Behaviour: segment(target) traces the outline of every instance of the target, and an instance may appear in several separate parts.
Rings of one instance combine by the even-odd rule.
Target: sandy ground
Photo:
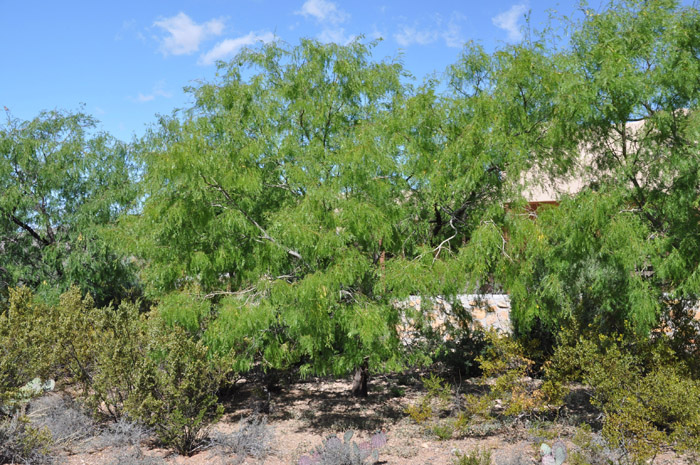
[[[454,440],[440,440],[415,423],[404,413],[404,409],[422,394],[420,383],[397,384],[396,378],[374,378],[371,382],[371,393],[368,399],[356,399],[349,395],[349,381],[314,380],[283,386],[279,391],[271,395],[270,412],[267,416],[267,424],[274,429],[274,439],[269,456],[258,459],[248,456],[240,464],[296,465],[302,455],[307,455],[327,437],[336,434],[341,437],[345,431],[351,430],[355,432],[353,440],[360,442],[367,439],[378,430],[386,432],[389,441],[379,452],[379,464],[444,465],[455,463],[456,451],[465,453],[476,448],[492,450],[492,463],[498,465],[526,465],[539,463],[538,451],[541,440],[533,436],[532,429],[521,425],[492,435]],[[264,401],[258,388],[245,384],[233,394],[223,418],[212,427],[212,432],[230,432],[238,430],[240,419],[249,417]],[[232,463],[223,461],[214,451],[206,450],[190,457],[177,456],[166,450],[146,446],[144,450],[147,456],[163,458],[168,464],[192,465]],[[98,450],[86,450],[78,447],[65,449],[63,455],[69,465],[103,464],[113,462],[120,451],[109,448]],[[654,463],[661,465],[684,463],[671,453],[659,455]],[[125,465],[141,463],[122,461]]]

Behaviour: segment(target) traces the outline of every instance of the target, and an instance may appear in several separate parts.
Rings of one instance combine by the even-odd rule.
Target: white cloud
[[[372,30],[368,35],[369,38],[373,40],[382,39],[387,36],[386,35],[386,34],[379,30],[376,25],[372,25]]]
[[[341,44],[346,44],[354,40],[356,36],[346,34],[344,28],[339,26],[347,21],[351,17],[348,13],[338,7],[336,3],[328,0],[306,0],[299,11],[296,11],[295,14],[304,16],[306,18],[313,18],[323,27],[318,36],[319,40],[327,43],[331,42]]]
[[[146,95],[139,93],[135,100],[136,101],[140,103],[143,103],[151,101],[155,99],[155,95],[152,94]]]
[[[405,47],[416,44],[419,45],[427,45],[443,39],[447,47],[461,48],[464,43],[461,30],[460,22],[467,18],[458,12],[453,12],[447,24],[440,15],[434,15],[429,21],[432,23],[424,27],[415,22],[413,26],[406,25],[402,25],[398,32],[393,35],[395,40],[400,46]]]
[[[528,10],[528,6],[525,4],[517,4],[512,6],[509,10],[503,12],[492,18],[493,24],[499,28],[507,31],[509,40],[515,42],[522,40],[522,35],[519,24],[520,20]]]
[[[393,35],[398,44],[405,47],[409,46],[413,44],[426,45],[435,42],[438,38],[439,35],[437,30],[426,29],[420,30],[414,27],[406,26],[402,26],[401,31]]]
[[[466,17],[460,13],[455,12],[451,16],[446,28],[442,33],[441,36],[447,46],[453,48],[460,48],[464,46],[465,40],[462,34],[459,22],[466,19]]]
[[[336,4],[333,2],[325,0],[306,0],[300,11],[295,12],[295,14],[299,14],[305,17],[312,17],[322,24],[328,24],[337,25],[342,23],[349,19],[349,14],[338,8]]]
[[[144,103],[152,101],[156,99],[157,97],[170,98],[172,97],[172,93],[166,90],[165,89],[165,81],[161,80],[156,83],[153,88],[151,92],[147,94],[139,93],[136,98],[130,97],[131,100],[140,103]]]
[[[272,41],[276,38],[273,33],[268,32],[260,34],[259,33],[249,32],[247,35],[232,39],[227,39],[218,43],[210,50],[201,56],[198,63],[202,65],[210,65],[214,63],[218,60],[222,60],[232,56],[244,47],[253,45],[259,42],[267,43]]]
[[[346,45],[353,41],[358,36],[352,35],[345,35],[345,28],[338,28],[334,29],[326,28],[318,35],[318,39],[322,42],[327,43],[334,43],[344,45]]]
[[[224,29],[224,22],[220,19],[213,19],[205,23],[199,24],[195,23],[191,18],[182,12],[175,16],[155,21],[153,25],[165,30],[169,34],[160,40],[161,44],[160,50],[165,55],[176,55],[191,54],[199,50],[199,46],[204,40],[221,35]]]

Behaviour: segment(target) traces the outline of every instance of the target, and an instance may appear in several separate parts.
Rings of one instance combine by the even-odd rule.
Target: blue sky
[[[492,0],[488,1],[338,0],[180,0],[64,1],[0,0],[0,108],[7,107],[15,118],[30,119],[45,109],[77,109],[84,103],[84,110],[101,121],[101,128],[126,141],[143,134],[145,128],[156,120],[156,114],[168,114],[175,108],[187,107],[191,101],[181,88],[215,78],[217,60],[229,60],[241,47],[278,38],[294,45],[301,37],[343,43],[360,34],[369,38],[384,38],[374,54],[377,59],[402,54],[405,66],[419,81],[455,62],[464,42],[473,40],[492,50],[500,44],[519,41],[525,14],[530,11],[533,26],[541,25],[549,8],[569,15],[577,2],[573,0]]]

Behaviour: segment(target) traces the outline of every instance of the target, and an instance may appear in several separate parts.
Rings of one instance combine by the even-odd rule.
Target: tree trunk
[[[368,381],[369,377],[368,368],[368,362],[366,359],[361,366],[357,367],[354,376],[351,392],[353,396],[358,397],[368,397]]]

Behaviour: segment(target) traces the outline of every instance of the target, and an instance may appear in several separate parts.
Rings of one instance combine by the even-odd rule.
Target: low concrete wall
[[[411,343],[418,336],[410,314],[414,311],[420,312],[430,323],[433,330],[449,339],[449,329],[461,326],[480,327],[486,329],[492,329],[505,333],[510,333],[512,329],[510,318],[511,305],[509,296],[505,294],[464,294],[456,296],[456,299],[471,317],[471,321],[466,321],[453,310],[451,303],[443,298],[422,299],[418,296],[413,296],[397,305],[404,310],[401,323],[398,328],[400,337],[405,344]]]

